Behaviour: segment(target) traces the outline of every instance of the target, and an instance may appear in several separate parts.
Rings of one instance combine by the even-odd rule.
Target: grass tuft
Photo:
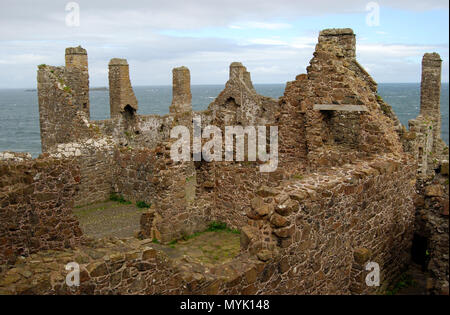
[[[401,289],[411,287],[415,287],[417,284],[410,274],[405,274],[401,275],[397,283],[391,288],[385,291],[386,296],[387,295],[396,295]]]
[[[215,221],[211,222],[206,230],[200,232],[196,232],[190,235],[185,235],[181,237],[181,241],[182,240],[186,241],[192,239],[201,235],[204,233],[209,232],[223,232],[235,234],[240,234],[240,230],[236,229],[232,229],[228,227],[226,223],[222,222]],[[170,247],[174,248],[175,244],[179,241],[175,239],[168,243]]]
[[[138,201],[137,203],[136,201],[136,206],[139,208],[150,208],[151,205],[148,204],[144,201]]]
[[[112,193],[110,196],[110,200],[113,201],[118,202],[122,204],[131,204],[131,202],[126,200],[122,195],[119,195],[115,193]]]

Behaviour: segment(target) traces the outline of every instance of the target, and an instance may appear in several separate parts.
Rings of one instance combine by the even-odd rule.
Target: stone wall
[[[80,47],[75,48],[68,48],[66,51],[66,67],[56,67],[44,65],[39,66],[37,78],[37,82],[39,105],[40,123],[42,150],[45,154],[59,144],[63,143],[72,142],[84,137],[89,137],[93,135],[88,128],[90,114],[89,97],[89,80],[87,64],[87,54],[85,50]]]
[[[306,131],[302,132],[307,147],[301,151],[306,151],[308,160],[314,167],[340,165],[347,163],[355,158],[354,154],[369,156],[389,152],[402,152],[402,148],[396,131],[398,120],[394,119],[382,109],[382,105],[386,105],[378,98],[376,84],[363,68],[356,62],[355,35],[351,29],[329,29],[320,32],[319,39],[313,58],[307,68],[307,74],[297,76],[296,81],[287,85],[283,99],[285,103],[296,107],[297,115],[303,116]],[[359,106],[365,106],[367,112],[349,112],[345,110],[346,105]],[[316,104],[327,104],[334,105],[334,110],[326,111],[313,109]]]
[[[125,198],[134,202],[143,201],[152,206],[150,210],[143,214],[141,220],[141,237],[154,238],[165,243],[205,230],[210,220],[207,210],[211,206],[196,197],[196,190],[197,182],[194,162],[183,162],[175,163],[170,157],[170,146],[163,144],[154,149],[128,150],[124,149],[116,151],[114,157],[116,165],[113,176],[113,190]]]
[[[129,73],[129,66],[126,60],[124,59],[113,58],[109,63],[109,80],[110,102],[110,114],[112,119],[128,112],[129,115],[133,115],[138,109],[138,103],[133,91],[130,80]]]
[[[421,93],[421,101],[420,114],[432,121],[434,143],[441,137],[441,122],[440,105],[441,83],[441,73],[442,61],[438,53],[427,53],[423,55],[422,64]]]
[[[173,99],[169,116],[137,115],[137,103],[130,80],[128,63],[123,59],[112,59],[109,66],[111,119],[97,122],[89,120],[87,56],[81,47],[66,50],[66,67],[41,66],[38,72],[38,87],[43,151],[50,153],[49,164],[4,152],[0,170],[2,213],[0,240],[2,262],[11,264],[17,255],[32,256],[18,259],[14,268],[7,267],[0,276],[0,292],[4,293],[183,294],[365,294],[380,292],[398,276],[409,261],[414,223],[413,191],[417,166],[403,149],[420,158],[417,150],[435,148],[434,125],[427,131],[422,123],[408,133],[401,125],[390,107],[377,94],[377,84],[356,60],[355,35],[351,29],[332,29],[322,31],[307,72],[286,85],[284,96],[279,101],[256,94],[249,72],[241,63],[233,62],[225,88],[204,112],[192,113],[189,70],[184,67],[173,69]],[[271,173],[259,173],[260,161],[224,162],[187,161],[174,162],[170,155],[172,126],[183,125],[192,133],[194,116],[202,117],[202,126],[213,124],[223,131],[225,126],[278,126],[280,141],[278,170]],[[69,210],[71,206],[105,200],[112,191],[133,202],[144,201],[152,207],[141,216],[140,239],[121,240],[109,239],[86,243],[71,249],[61,250],[79,243],[81,232]],[[180,260],[169,258],[164,252],[164,245],[150,244],[154,238],[164,244],[204,230],[211,221],[220,221],[241,230],[241,254],[231,262],[211,269],[184,258]],[[434,253],[432,267],[442,289],[449,274],[443,271],[449,262],[442,246],[449,231],[440,232],[445,225],[432,210],[426,225],[430,233]],[[73,291],[64,286],[64,263],[75,261],[82,265],[82,286]],[[381,269],[381,288],[370,288],[365,285],[366,262],[377,262]],[[433,195],[423,201],[426,209],[446,208],[441,197]],[[27,236],[10,227],[15,212]],[[436,84],[435,68],[424,79]],[[422,99],[436,101],[426,88]],[[44,175],[38,178],[32,165],[38,165]],[[317,109],[316,105],[329,105],[331,110]],[[35,229],[42,233],[36,244]],[[44,251],[51,246],[60,251]],[[16,189],[21,195],[11,195]]]
[[[86,118],[89,119],[90,117],[89,85],[88,60],[87,51],[80,46],[77,47],[67,48],[65,54],[65,70],[67,78],[67,83],[75,97],[74,102],[77,105],[78,109],[84,113]]]
[[[4,271],[0,278],[0,293],[77,294],[329,294],[372,293],[363,282],[368,272],[364,268],[367,261],[379,262],[381,269],[381,286],[385,286],[404,264],[408,262],[414,216],[411,197],[415,167],[406,161],[398,161],[388,157],[369,162],[362,162],[329,174],[293,181],[277,188],[261,187],[257,192],[259,202],[251,201],[258,219],[253,214],[249,221],[251,225],[242,230],[242,253],[231,262],[215,267],[207,267],[187,258],[181,259],[169,258],[161,245],[153,244],[150,239],[141,241],[135,239],[119,240],[101,240],[88,243],[74,250],[47,253],[41,252],[17,263],[15,268]],[[65,263],[77,261],[81,266],[81,286],[70,290],[65,284]],[[31,281],[22,275],[28,274],[36,281]],[[267,208],[269,212],[261,212],[259,207]],[[39,273],[36,269],[53,271]],[[32,259],[35,265],[26,262]]]
[[[449,290],[449,217],[449,194],[448,171],[448,162],[441,170],[439,174],[430,180],[419,180],[416,185],[417,195],[415,199],[416,213],[416,220],[415,233],[426,241],[424,248],[419,248],[414,251],[423,250],[415,254],[424,260],[423,267],[430,271],[432,278],[428,288],[432,294],[448,294]]]
[[[55,158],[62,158],[69,159],[73,165],[77,167],[80,171],[80,178],[76,193],[74,196],[74,206],[82,206],[93,203],[108,200],[112,190],[114,164],[113,155],[116,145],[112,139],[107,137],[101,137],[101,134],[97,134],[91,138],[83,139],[76,142],[71,142],[59,144],[50,151],[49,155]],[[90,125],[89,129],[96,129],[96,125]]]
[[[271,273],[267,271],[265,264],[246,256],[239,257],[230,263],[211,268],[187,259],[181,260],[171,259],[158,245],[152,244],[150,240],[139,241],[135,239],[118,240],[112,239],[93,242],[74,250],[40,252],[16,264],[15,268],[0,273],[0,294],[157,294],[255,294],[259,287],[270,286],[269,280]],[[65,282],[67,272],[64,268],[66,264],[75,261],[80,264],[80,286],[69,288]],[[34,264],[30,264],[29,260],[33,260]]]
[[[172,103],[169,109],[171,113],[175,113],[192,112],[192,95],[190,89],[190,73],[188,68],[185,67],[173,68],[173,93],[172,91],[173,98]]]
[[[389,284],[409,262],[414,222],[414,210],[412,198],[415,173],[415,166],[409,162],[386,157],[368,161],[361,161],[323,175],[312,175],[301,180],[294,180],[275,189],[266,187],[259,190],[251,202],[248,215],[250,226],[243,227],[242,247],[262,259],[271,259],[279,256],[280,284],[284,293],[321,294],[357,294],[373,292],[365,284],[366,271],[362,268],[368,260],[379,263],[381,271],[381,290]]]
[[[79,169],[68,160],[54,159],[47,157],[33,160],[13,161],[0,161],[0,264],[13,263],[21,256],[27,256],[41,250],[60,250],[78,245],[82,233],[77,220],[72,213],[73,200],[80,178]]]

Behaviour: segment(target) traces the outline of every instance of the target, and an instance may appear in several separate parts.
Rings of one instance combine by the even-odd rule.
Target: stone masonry
[[[124,59],[113,58],[109,63],[109,79],[110,101],[110,109],[111,117],[116,117],[127,110],[131,113],[138,111],[138,103],[133,91],[130,81],[129,74],[129,66],[127,61]]]
[[[433,138],[435,143],[440,138],[441,132],[440,100],[441,88],[441,73],[442,61],[438,53],[427,53],[423,55],[422,64],[421,96],[420,114],[425,117],[429,117],[431,119],[433,127]]]
[[[192,97],[190,89],[190,73],[188,68],[185,67],[173,68],[173,99],[172,104],[169,109],[171,113],[177,113],[192,112]]]
[[[11,294],[378,294],[395,282],[411,261],[414,233],[421,233],[429,239],[434,293],[448,293],[448,253],[443,246],[448,236],[448,201],[442,192],[448,192],[448,151],[439,136],[440,57],[436,54],[425,54],[423,64],[421,114],[406,131],[388,104],[379,97],[376,83],[356,59],[356,37],[352,29],[328,29],[320,32],[317,46],[306,72],[287,83],[284,94],[279,100],[259,95],[254,89],[248,69],[240,62],[231,63],[225,88],[203,112],[193,112],[189,68],[173,68],[173,97],[169,115],[139,115],[137,101],[132,88],[127,60],[113,58],[109,64],[111,118],[103,121],[89,120],[89,83],[86,51],[80,47],[66,49],[66,67],[39,66],[38,91],[43,155],[37,159],[8,152],[0,154],[0,293]],[[173,161],[170,155],[172,127],[181,125],[193,132],[193,120],[201,117],[203,127],[211,124],[221,129],[226,127],[277,126],[279,131],[279,165],[274,172],[260,173],[261,161],[225,161]],[[75,205],[104,201],[112,192],[134,202],[143,201],[152,206],[142,214],[140,232],[133,238],[92,240],[83,236],[70,209]],[[167,255],[165,246],[171,242],[204,230],[214,220],[240,231],[241,252],[231,261],[212,268],[185,257],[180,260]],[[74,260],[81,266],[81,286],[75,289],[66,287],[64,265]],[[365,282],[367,262],[376,262],[380,267],[381,283],[380,287],[368,287]]]

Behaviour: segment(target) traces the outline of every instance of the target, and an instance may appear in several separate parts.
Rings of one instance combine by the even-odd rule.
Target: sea
[[[38,104],[37,93],[35,89],[0,89],[0,151],[29,152],[33,157],[37,157],[41,152]],[[378,92],[387,103],[391,105],[403,125],[408,126],[408,120],[415,118],[419,114],[420,104],[420,84],[410,83],[386,83],[378,85]],[[138,114],[156,114],[163,115],[168,113],[172,97],[172,86],[134,86],[134,90],[139,104]],[[193,110],[204,110],[224,88],[224,85],[195,85],[191,86]],[[105,89],[98,88],[90,91],[91,120],[109,119],[109,92]],[[442,138],[448,145],[449,142],[449,83],[443,83],[441,90]],[[255,88],[259,94],[275,98],[282,96],[285,88],[285,84],[255,84]]]

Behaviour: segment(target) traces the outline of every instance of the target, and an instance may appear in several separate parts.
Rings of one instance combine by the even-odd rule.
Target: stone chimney
[[[316,52],[321,51],[328,53],[335,53],[338,57],[351,58],[356,58],[356,38],[354,33],[352,29],[348,28],[342,29],[327,29],[320,31],[318,43],[316,47]]]
[[[72,47],[66,48],[65,55],[65,64],[66,68],[78,68],[84,70],[84,71],[88,71],[88,60],[87,51],[83,48],[80,46],[76,47]]]
[[[188,68],[183,66],[183,67],[174,68],[172,72],[173,74],[173,90],[172,103],[169,109],[171,113],[177,113],[192,112],[192,97],[190,83],[190,72]]]
[[[252,84],[250,72],[248,72],[246,68],[242,63],[238,62],[232,62],[230,66],[230,70],[229,79],[232,80],[239,80],[243,82],[249,89],[254,90],[253,84]]]
[[[85,112],[87,118],[89,119],[90,115],[89,88],[88,56],[86,50],[80,46],[77,47],[70,47],[65,49],[65,64],[67,84],[70,87],[74,94],[75,104],[77,106],[77,110]]]
[[[431,120],[433,128],[433,138],[435,144],[440,137],[441,131],[440,92],[441,94],[441,73],[442,61],[438,53],[427,53],[423,55],[422,64],[421,91],[421,100],[420,113],[423,117]]]
[[[129,74],[129,66],[126,59],[113,58],[109,63],[109,83],[110,105],[110,114],[112,119],[119,116],[124,112],[128,111],[132,114],[138,110],[138,103],[131,85]]]

